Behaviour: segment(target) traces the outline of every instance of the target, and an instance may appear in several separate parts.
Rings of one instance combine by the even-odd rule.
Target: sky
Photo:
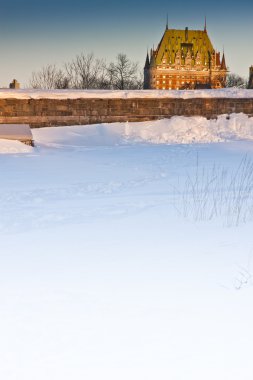
[[[139,62],[141,69],[144,64],[147,48],[157,45],[164,31],[166,23],[166,16],[168,12],[169,27],[183,29],[187,26],[191,29],[203,29],[205,15],[207,19],[207,29],[212,42],[215,48],[222,51],[224,45],[227,63],[231,72],[247,77],[249,68],[253,61],[253,50],[252,45],[253,27],[252,18],[253,4],[252,0],[244,0],[235,4],[229,0],[205,2],[197,0],[168,2],[164,0],[157,1],[141,0],[137,1],[131,0],[121,2],[114,0],[71,0],[14,0],[10,1],[0,0],[1,9],[0,14],[0,87],[6,86],[16,77],[23,87],[28,87],[31,73],[50,63],[60,66],[65,62],[70,61],[78,54],[82,52],[88,53],[93,52],[97,57],[106,59],[107,63],[114,60],[117,54],[121,52],[125,53],[133,60]]]

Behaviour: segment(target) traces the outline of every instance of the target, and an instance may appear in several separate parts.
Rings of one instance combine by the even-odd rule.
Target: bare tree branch
[[[62,70],[60,70],[54,65],[48,65],[43,67],[40,71],[32,73],[32,77],[30,81],[30,86],[33,88],[47,89],[64,88],[68,88],[69,81],[65,74]]]
[[[108,75],[112,83],[111,83],[113,88],[121,90],[134,88],[137,82],[138,64],[130,61],[126,54],[120,53],[118,55],[115,63],[111,63],[108,67]]]
[[[104,68],[105,64],[103,60],[99,59],[96,59],[92,53],[86,55],[82,53],[76,56],[71,62],[65,65],[65,69],[68,75],[71,79],[71,86],[74,88],[85,89],[98,88],[100,83],[104,81]]]
[[[143,88],[143,74],[139,71],[137,63],[133,62],[124,54],[118,54],[116,61],[111,63],[107,66],[105,60],[95,58],[93,53],[88,54],[82,53],[75,57],[72,61],[64,64],[63,69],[59,69],[54,65],[47,65],[37,72],[33,72],[30,82],[30,86],[34,88],[49,89],[62,89],[66,88],[85,89],[117,89],[121,90],[128,89],[139,89]]]

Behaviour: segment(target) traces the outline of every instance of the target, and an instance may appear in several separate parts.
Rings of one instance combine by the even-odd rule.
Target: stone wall
[[[85,124],[91,124],[104,122],[106,123],[115,122],[157,120],[155,119],[169,118],[176,115],[189,116],[203,116],[209,118],[216,118],[219,114],[244,113],[253,117],[253,98],[195,98],[189,99],[169,98],[157,99],[139,98],[137,99],[64,99],[60,100],[44,99],[0,99],[0,124],[29,124],[33,127]]]

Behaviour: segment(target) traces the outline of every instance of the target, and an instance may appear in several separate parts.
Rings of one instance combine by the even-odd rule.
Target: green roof
[[[208,62],[212,53],[215,51],[206,31],[196,30],[189,30],[186,28],[185,30],[169,29],[166,30],[156,51],[156,65],[162,64],[162,61],[164,58],[170,62],[174,63],[176,53],[180,51],[184,58],[189,50],[193,57],[196,57],[198,51],[201,55],[203,63]]]

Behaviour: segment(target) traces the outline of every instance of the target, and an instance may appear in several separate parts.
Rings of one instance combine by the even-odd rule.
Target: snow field
[[[0,377],[7,380],[105,379],[116,380],[140,379],[211,380],[252,380],[253,307],[252,303],[253,247],[251,214],[237,223],[227,223],[227,208],[223,207],[209,219],[208,213],[195,213],[200,209],[208,212],[213,205],[213,193],[242,195],[243,200],[248,188],[247,209],[253,204],[252,193],[251,165],[253,161],[252,120],[243,115],[232,115],[229,121],[224,115],[215,122],[199,118],[179,118],[154,122],[38,129],[33,131],[36,147],[23,152],[19,143],[0,141],[8,154],[0,154],[1,170],[0,205]],[[240,186],[230,186],[233,177]],[[238,178],[246,177],[245,186]]]

